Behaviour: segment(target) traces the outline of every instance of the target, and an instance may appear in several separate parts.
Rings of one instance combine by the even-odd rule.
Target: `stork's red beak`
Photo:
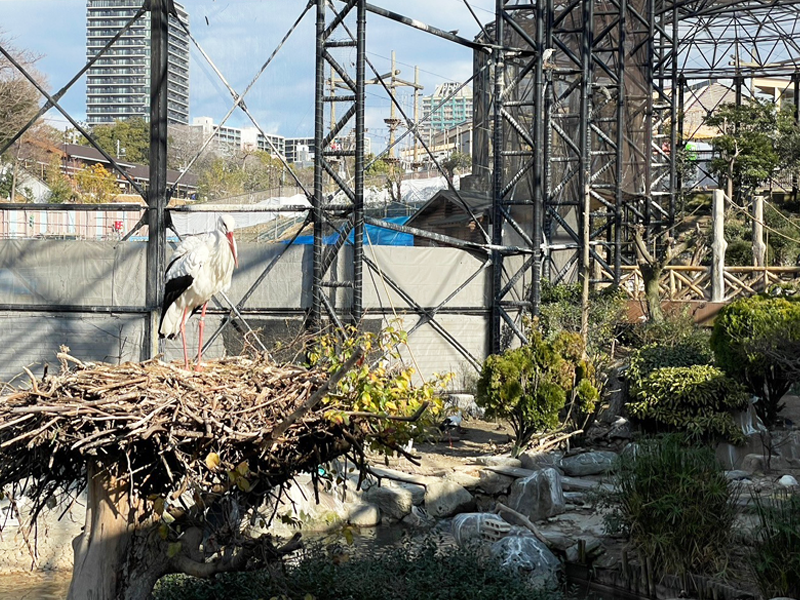
[[[235,267],[238,268],[238,255],[237,250],[236,243],[233,236],[233,232],[229,232],[225,235],[228,239],[229,245],[234,258]]]

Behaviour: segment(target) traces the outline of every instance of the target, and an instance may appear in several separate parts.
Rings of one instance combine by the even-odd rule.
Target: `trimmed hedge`
[[[627,405],[630,414],[637,419],[661,429],[682,431],[701,439],[720,437],[732,443],[744,443],[744,436],[735,422],[731,410],[747,408],[748,394],[742,385],[727,377],[721,370],[709,365],[693,365],[685,367],[665,367],[652,370],[634,389],[635,399]]]

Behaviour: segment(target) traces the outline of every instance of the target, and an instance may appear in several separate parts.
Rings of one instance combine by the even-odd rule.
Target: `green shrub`
[[[717,572],[724,565],[731,538],[732,525],[736,514],[737,490],[731,487],[711,448],[687,445],[684,437],[673,435],[643,440],[633,451],[621,455],[614,477],[614,491],[603,500],[611,509],[605,520],[608,533],[621,533],[628,537],[631,545],[641,556],[651,557],[656,575]]]
[[[708,340],[698,336],[684,338],[673,345],[648,344],[635,351],[631,355],[627,372],[627,379],[634,388],[640,385],[643,380],[654,370],[666,367],[687,367],[695,365],[710,365],[713,361],[713,355],[709,346]]]
[[[466,598],[478,600],[559,600],[560,593],[537,591],[521,577],[502,568],[498,562],[476,547],[459,548],[441,545],[432,537],[416,545],[406,544],[387,548],[345,561],[332,559],[330,552],[318,545],[312,545],[297,564],[287,566],[285,580],[276,580],[264,571],[222,575],[212,580],[200,580],[184,576],[170,576],[159,581],[153,596],[154,600],[253,600],[277,597],[289,600],[302,600],[310,596],[315,600],[462,600]]]
[[[620,341],[629,348],[640,348],[647,345],[654,344],[664,347],[670,347],[687,343],[699,346],[708,343],[709,335],[695,324],[693,314],[687,308],[682,310],[673,310],[665,313],[663,321],[647,321],[631,324],[625,329]]]
[[[579,333],[581,329],[581,284],[552,284],[544,279],[541,283],[541,302],[539,314],[539,325],[545,338],[551,340],[563,332]],[[607,348],[615,337],[621,323],[626,322],[626,297],[623,291],[616,287],[608,287],[598,291],[591,291],[589,307],[589,348],[592,353]]]
[[[759,415],[767,425],[773,425],[781,408],[780,400],[793,384],[793,377],[775,356],[781,354],[781,349],[800,341],[800,302],[778,297],[755,296],[737,300],[724,307],[715,319],[711,342],[717,365],[732,377],[744,383],[750,392],[762,399],[754,405]]]
[[[686,367],[666,367],[653,370],[632,390],[635,399],[626,405],[632,417],[661,429],[681,431],[699,439],[712,439],[719,437],[732,443],[744,443],[744,436],[734,420],[731,410],[747,408],[748,396],[744,388],[721,371],[710,365],[695,365]]]
[[[530,344],[498,354],[487,357],[477,384],[477,404],[485,409],[487,418],[499,418],[508,420],[515,434],[514,456],[522,452],[533,435],[537,432],[550,430],[560,426],[559,414],[565,406],[568,396],[574,397],[576,414],[585,414],[585,411],[593,410],[599,395],[591,380],[592,372],[591,366],[582,361],[575,363],[575,356],[583,354],[575,346],[580,343],[579,335],[562,333],[551,342],[545,341],[539,333],[534,331],[530,335]]]
[[[750,554],[750,564],[760,590],[765,598],[784,597],[800,598],[800,495],[784,493],[779,496],[765,500],[756,495],[752,496],[759,521],[759,527],[755,532],[755,541]]]

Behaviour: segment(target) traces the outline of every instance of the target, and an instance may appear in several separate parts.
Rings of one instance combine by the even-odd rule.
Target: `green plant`
[[[212,580],[200,580],[183,576],[170,576],[159,581],[153,596],[154,600],[253,600],[277,597],[288,600],[376,600],[460,600],[467,598],[478,600],[560,600],[561,593],[537,590],[519,576],[502,568],[499,563],[477,547],[460,548],[441,544],[440,540],[430,537],[415,543],[408,542],[374,551],[357,553],[352,557],[345,551],[335,546],[327,548],[318,543],[312,543],[298,562],[286,566],[285,577],[277,579],[272,574],[262,571],[247,573],[222,575]]]
[[[731,487],[711,448],[689,445],[684,437],[674,434],[643,440],[634,450],[621,455],[614,477],[614,490],[600,501],[611,509],[606,518],[606,527],[609,532],[625,534],[632,548],[641,556],[651,558],[656,575],[717,572],[724,567],[731,538],[732,526],[736,515],[737,489]]]
[[[648,344],[633,352],[630,357],[627,378],[632,387],[636,388],[654,370],[666,367],[686,367],[696,365],[710,365],[713,361],[713,356],[707,339],[699,336],[691,336],[683,339],[672,345],[665,345],[654,343]]]
[[[759,588],[765,598],[782,597],[797,597],[800,593],[800,495],[785,492],[779,496],[764,500],[756,494],[753,495],[753,504],[760,525],[754,532],[755,541],[749,556],[750,565]]]
[[[688,308],[681,310],[675,310],[665,313],[663,321],[645,321],[628,326],[621,337],[623,344],[630,348],[640,348],[645,345],[656,344],[662,347],[671,347],[686,343],[701,345],[708,342],[708,334],[695,324],[693,315]]]
[[[635,399],[627,404],[628,411],[634,418],[656,426],[685,432],[699,439],[710,439],[720,437],[732,443],[744,443],[744,436],[733,419],[732,410],[746,408],[748,399],[746,391],[740,384],[729,378],[721,371],[710,365],[694,365],[685,367],[667,367],[654,369],[631,390]]]
[[[592,382],[592,371],[588,363],[575,360],[575,353],[582,354],[574,345],[581,339],[575,334],[562,334],[551,342],[545,341],[537,331],[531,331],[528,345],[488,357],[485,362],[477,386],[477,404],[485,408],[487,417],[508,419],[515,435],[514,455],[521,453],[535,433],[554,429],[560,425],[559,414],[565,406],[569,394],[574,399],[579,413],[594,409],[599,394]]]
[[[552,284],[545,279],[541,284],[541,302],[539,316],[539,325],[545,338],[551,340],[563,331],[577,333],[581,331],[581,284]],[[589,323],[588,350],[593,354],[600,350],[607,349],[615,338],[619,324],[626,320],[626,305],[624,292],[615,286],[591,292],[589,307]]]
[[[775,355],[780,355],[782,347],[800,342],[800,303],[779,297],[754,296],[737,300],[722,309],[715,319],[711,342],[717,365],[732,377],[744,383],[751,392],[760,398],[755,407],[759,415],[767,425],[773,424],[782,408],[781,399],[793,384],[793,377],[780,360],[776,360]]]

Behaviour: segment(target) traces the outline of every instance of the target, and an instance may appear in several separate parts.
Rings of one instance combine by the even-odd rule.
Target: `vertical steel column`
[[[678,123],[679,117],[676,90],[679,80],[679,74],[677,48],[679,33],[679,14],[677,2],[672,0],[672,31],[670,49],[671,72],[670,72],[672,92],[670,96],[670,131],[669,178],[669,189],[668,228],[673,227],[675,220],[675,208],[677,204],[678,191],[677,152],[682,149],[683,144],[682,139],[678,135]]]
[[[793,96],[794,107],[793,112],[794,120],[795,124],[800,124],[800,72],[797,71],[792,74]],[[798,179],[796,173],[792,178],[792,199],[796,202],[798,198]]]
[[[355,325],[361,321],[363,314],[363,248],[364,226],[364,199],[365,109],[366,25],[366,0],[359,0],[357,7],[356,84],[355,144],[354,213],[353,281],[352,318]]]
[[[533,314],[538,316],[541,301],[542,245],[542,232],[545,197],[544,186],[544,173],[545,169],[544,152],[544,135],[546,125],[543,118],[544,110],[544,75],[543,71],[544,31],[545,8],[540,1],[535,7],[535,22],[536,64],[534,74],[534,96],[532,106],[534,111],[533,120],[535,159],[533,177],[533,229],[532,233],[533,253],[531,292],[530,300]]]
[[[583,0],[582,7],[581,74],[580,93],[580,112],[579,135],[580,163],[578,177],[578,185],[582,200],[579,221],[581,230],[579,274],[582,285],[582,303],[581,332],[585,341],[588,335],[588,299],[591,275],[590,254],[591,210],[591,148],[590,123],[593,117],[591,104],[592,84],[592,54],[594,46],[594,21],[593,0]]]
[[[318,332],[321,327],[323,250],[323,213],[322,208],[324,191],[323,186],[324,169],[323,164],[323,145],[325,133],[324,122],[325,68],[325,30],[326,0],[316,0],[317,17],[316,22],[316,67],[315,112],[315,149],[314,172],[314,194],[312,200],[313,222],[314,237],[313,242],[313,268],[312,303],[308,327],[311,332]]]
[[[626,81],[625,75],[626,57],[625,49],[627,20],[627,0],[619,0],[619,25],[617,57],[618,94],[616,112],[616,136],[615,140],[617,156],[616,171],[616,180],[617,184],[615,192],[613,245],[614,251],[614,283],[618,286],[621,280],[622,251],[623,205],[623,186],[625,155],[625,128],[627,104]]]
[[[147,215],[148,222],[146,302],[150,315],[146,347],[147,358],[152,358],[158,354],[158,328],[163,290],[163,279],[166,266],[167,142],[168,93],[167,86],[168,62],[168,21],[170,0],[150,0],[151,36],[150,79],[150,136],[148,204]]]
[[[502,151],[504,143],[502,106],[504,89],[504,73],[505,67],[503,47],[504,41],[504,0],[496,0],[496,15],[495,24],[496,46],[493,50],[494,69],[493,111],[493,137],[492,141],[493,163],[492,197],[493,201],[492,220],[492,241],[496,248],[503,244],[503,213],[502,209],[503,171],[503,160]],[[492,252],[493,299],[490,329],[491,353],[496,354],[501,351],[501,298],[499,293],[502,287],[503,255],[495,248]]]
[[[653,194],[653,164],[654,156],[653,139],[654,117],[654,102],[652,90],[655,75],[653,66],[656,59],[654,48],[656,41],[656,13],[654,0],[646,0],[646,13],[649,32],[647,46],[647,55],[645,66],[646,80],[650,86],[650,90],[645,101],[646,107],[644,118],[645,158],[645,175],[643,217],[643,223],[645,227],[645,240],[650,241]]]
[[[544,74],[544,84],[542,104],[542,109],[537,108],[537,119],[541,119],[544,139],[543,158],[543,179],[542,184],[543,192],[542,241],[545,246],[542,256],[542,278],[549,281],[551,277],[551,267],[550,250],[552,239],[552,217],[549,210],[552,188],[552,162],[553,146],[552,142],[553,132],[552,114],[554,97],[553,86],[553,70],[548,68]],[[555,48],[553,28],[554,0],[544,0],[545,12],[543,16],[544,26],[544,48]]]

